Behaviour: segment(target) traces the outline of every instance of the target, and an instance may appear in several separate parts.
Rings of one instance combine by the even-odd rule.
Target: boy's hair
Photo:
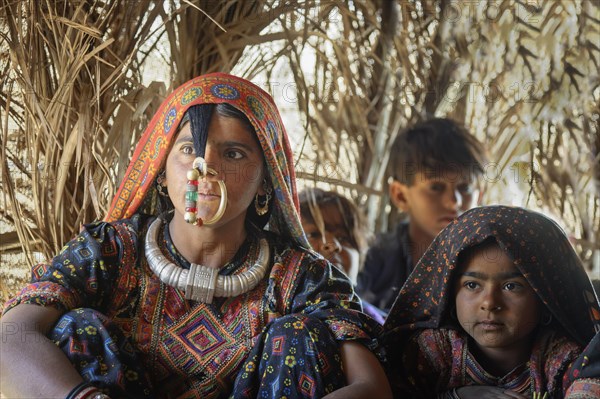
[[[319,225],[318,220],[322,215],[315,215],[315,212],[320,212],[320,207],[330,204],[337,206],[343,218],[345,226],[350,234],[351,244],[361,253],[367,250],[368,244],[368,237],[365,220],[363,214],[355,204],[344,196],[333,191],[327,191],[317,188],[308,188],[299,193],[300,215],[302,220]]]
[[[399,133],[391,148],[391,155],[388,170],[391,177],[405,185],[410,185],[414,183],[415,173],[422,172],[440,174],[450,170],[462,173],[468,172],[468,176],[476,176],[483,173],[486,161],[485,150],[482,144],[462,126],[456,122],[445,118],[434,118],[417,124]]]

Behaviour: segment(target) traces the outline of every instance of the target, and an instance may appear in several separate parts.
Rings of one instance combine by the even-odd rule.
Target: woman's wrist
[[[94,387],[91,383],[84,381],[72,389],[69,393],[65,399],[110,399],[109,396],[101,392],[98,388]]]

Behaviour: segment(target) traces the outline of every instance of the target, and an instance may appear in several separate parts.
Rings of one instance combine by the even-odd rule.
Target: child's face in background
[[[412,185],[406,185],[397,181],[393,181],[390,191],[394,204],[410,216],[411,229],[415,229],[419,235],[428,237],[431,241],[446,226],[461,214],[475,206],[479,196],[479,191],[474,176],[466,172],[452,171],[433,173],[426,173],[422,172],[416,173]]]
[[[314,250],[318,252],[335,266],[344,271],[351,281],[355,285],[360,263],[358,249],[352,243],[351,233],[346,227],[343,216],[339,208],[336,204],[331,203],[319,206],[324,223],[325,231],[323,235],[317,225],[311,220],[307,220],[303,218],[302,225],[310,244]]]
[[[481,351],[488,356],[498,352],[529,354],[531,347],[530,335],[539,323],[543,307],[539,298],[508,256],[495,242],[473,250],[471,256],[467,256],[457,270],[457,280],[454,286],[455,291],[456,315],[461,326],[474,340]]]

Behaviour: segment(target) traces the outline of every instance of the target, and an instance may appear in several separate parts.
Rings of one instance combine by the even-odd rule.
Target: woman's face
[[[355,285],[360,262],[358,249],[352,245],[351,233],[346,227],[343,216],[340,211],[339,207],[332,203],[320,206],[320,211],[324,222],[325,228],[324,236],[314,222],[307,220],[303,220],[302,225],[311,247],[327,259],[335,266],[346,273],[346,274]]]
[[[257,193],[264,195],[262,184],[264,178],[263,153],[253,132],[249,131],[241,121],[214,113],[208,131],[208,138],[204,157],[209,167],[215,170],[219,175],[199,180],[198,190],[197,211],[199,217],[205,220],[212,218],[218,209],[221,198],[221,193],[217,180],[224,180],[227,190],[227,205],[224,215],[214,226],[221,226],[232,221],[244,222],[247,209]],[[169,195],[174,206],[176,217],[183,218],[185,211],[185,196],[187,180],[187,173],[196,157],[190,125],[188,122],[180,129],[166,162],[166,183]]]
[[[458,279],[455,284],[457,317],[461,326],[475,341],[481,351],[488,354],[494,351],[517,350],[530,350],[530,335],[539,323],[543,305],[525,278],[502,249],[495,243],[476,248],[462,263],[457,270]]]

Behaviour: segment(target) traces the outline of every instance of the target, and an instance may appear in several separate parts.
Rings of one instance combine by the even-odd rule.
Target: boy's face
[[[491,357],[498,351],[517,353],[529,353],[529,336],[539,323],[543,305],[525,278],[502,249],[496,244],[490,244],[474,250],[471,256],[467,257],[457,270],[457,279],[454,285],[456,311],[456,315],[461,326],[474,340],[481,351]]]
[[[473,176],[468,173],[428,173],[420,172],[415,174],[413,184],[407,185],[395,180],[390,184],[390,196],[395,206],[408,214],[410,218],[411,230],[416,232],[421,237],[425,237],[431,242],[440,231],[461,214],[475,206],[479,198],[479,190]]]

